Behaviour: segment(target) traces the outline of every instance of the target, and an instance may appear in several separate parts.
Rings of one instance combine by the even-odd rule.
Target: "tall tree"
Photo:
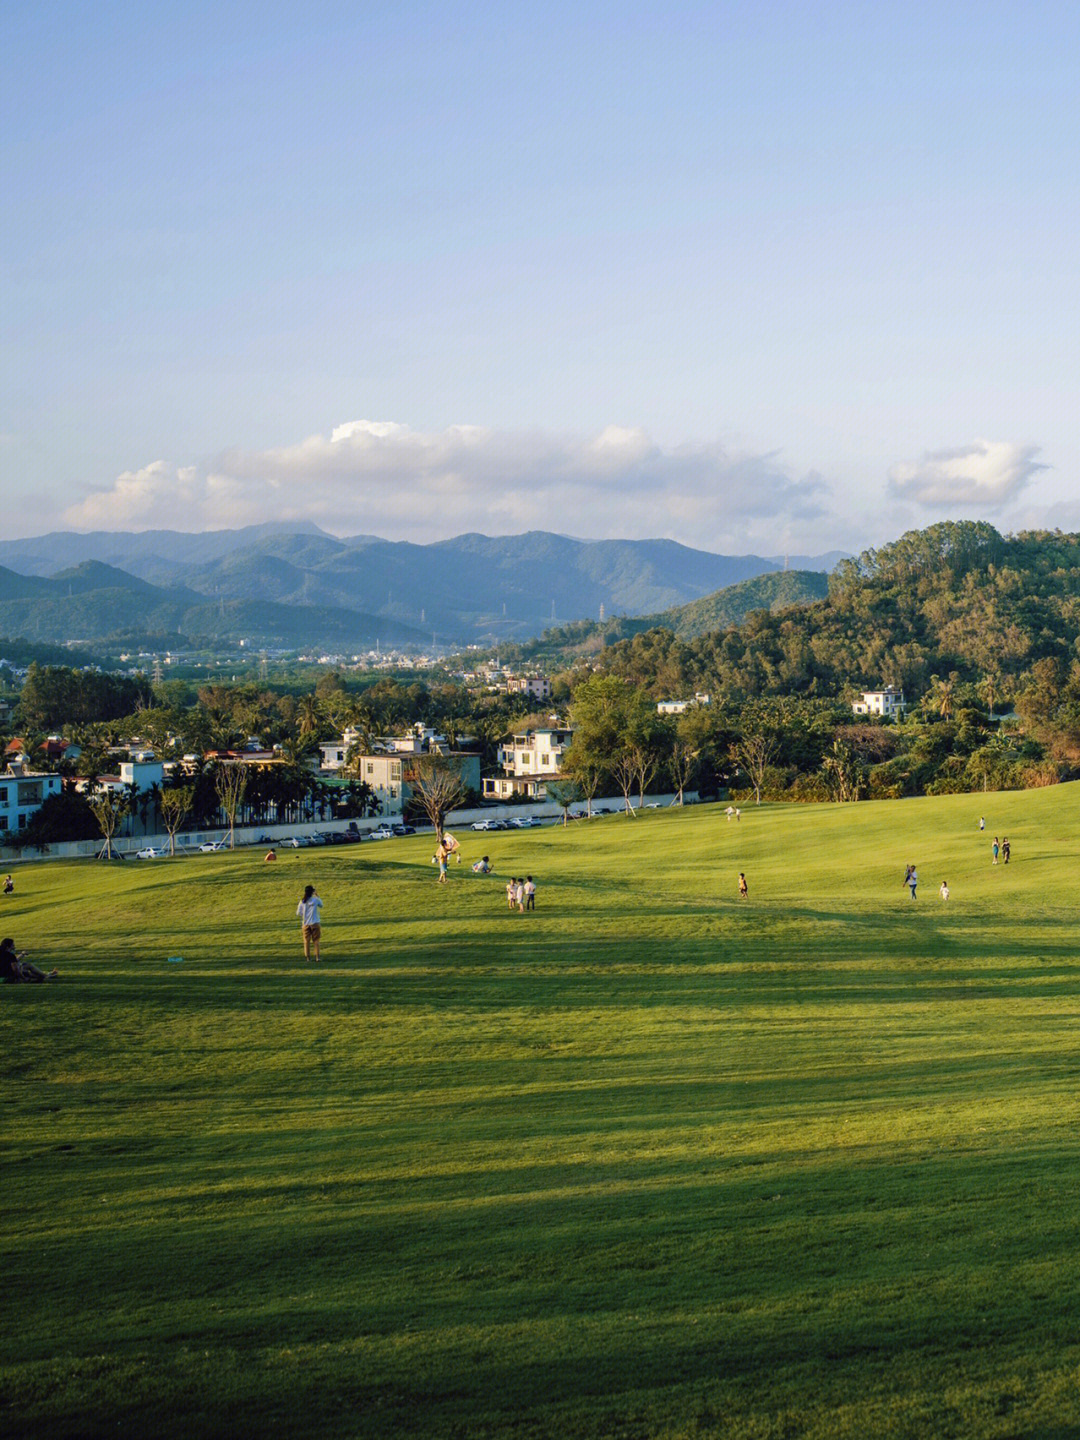
[[[158,803],[160,811],[169,839],[170,855],[174,855],[176,834],[191,811],[194,797],[194,789],[190,786],[178,786],[162,790]]]
[[[467,793],[461,765],[454,757],[434,754],[410,756],[404,776],[414,798],[435,830],[438,843],[442,843],[445,821],[448,814],[462,803]]]
[[[245,764],[234,762],[217,765],[214,777],[215,790],[222,810],[227,820],[229,835],[229,849],[235,848],[235,830],[236,818],[241,806],[248,781],[248,774]]]
[[[113,859],[113,839],[124,820],[130,812],[130,801],[124,796],[118,794],[111,789],[107,788],[88,797],[88,802],[97,822],[104,841],[99,857],[109,860]]]

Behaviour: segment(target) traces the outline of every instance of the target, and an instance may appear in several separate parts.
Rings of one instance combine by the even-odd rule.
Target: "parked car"
[[[388,840],[394,837],[394,830],[388,825],[382,825],[369,832],[369,839],[374,840]]]
[[[391,828],[395,836],[404,836],[416,834],[416,827],[408,824],[394,824]]]
[[[511,819],[508,824],[514,828],[525,829],[539,827],[541,822],[537,817],[530,816]]]
[[[491,819],[477,822],[472,825],[471,829],[475,831],[500,831],[508,828],[507,822],[497,819]]]
[[[204,853],[213,853],[224,850],[228,848],[228,840],[223,838],[219,840],[205,842],[199,845],[199,850]]]
[[[143,860],[162,858],[168,856],[168,850],[164,848],[157,848],[150,846],[136,852],[136,858]]]

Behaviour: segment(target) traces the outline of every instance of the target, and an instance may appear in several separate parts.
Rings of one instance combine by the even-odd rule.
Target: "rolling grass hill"
[[[9,1345],[0,1370],[7,1436],[140,1434],[488,1437],[1070,1437],[1077,1427],[1078,1169],[1080,787],[1031,792],[831,807],[761,807],[730,823],[715,806],[466,840],[466,860],[487,849],[499,873],[487,880],[454,866],[448,887],[435,885],[428,839],[284,854],[270,867],[257,851],[119,866],[55,863],[20,866],[4,925],[60,983],[0,989],[5,1088],[3,1306]],[[308,879],[325,899],[324,965],[304,966],[293,910]],[[507,912],[502,881],[528,869],[540,883],[535,916]],[[990,867],[992,833],[1009,834],[1014,863]],[[906,861],[923,877],[915,904],[901,885]],[[750,900],[735,899],[737,871],[747,871]]]

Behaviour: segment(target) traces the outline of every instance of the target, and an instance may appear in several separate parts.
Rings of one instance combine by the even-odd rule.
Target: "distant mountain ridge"
[[[776,560],[754,555],[720,556],[665,540],[578,540],[542,530],[498,538],[472,533],[424,545],[365,536],[338,539],[313,524],[272,524],[202,533],[168,531],[68,533],[0,542],[0,566],[12,567],[0,581],[0,601],[29,601],[34,586],[11,587],[10,574],[67,584],[69,595],[113,592],[109,608],[119,623],[118,590],[134,598],[138,582],[169,597],[143,592],[146,604],[173,613],[182,603],[192,623],[225,637],[211,622],[213,607],[248,606],[258,642],[272,615],[274,636],[303,629],[303,622],[267,607],[302,611],[316,636],[342,635],[352,623],[357,645],[378,625],[389,642],[392,623],[448,645],[528,638],[559,622],[616,614],[641,615],[667,611],[783,568]],[[68,638],[55,630],[62,613],[39,617],[51,633],[14,631],[0,612],[0,628],[39,639]],[[803,568],[831,569],[832,555],[809,561]],[[37,592],[52,608],[64,598],[60,591]]]

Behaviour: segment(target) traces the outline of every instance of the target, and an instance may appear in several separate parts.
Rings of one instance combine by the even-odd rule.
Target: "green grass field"
[[[21,866],[3,926],[59,984],[3,988],[3,1345],[0,1427],[5,1436],[629,1437],[1010,1437],[1080,1437],[1080,786],[1025,793],[833,807],[751,807],[738,825],[713,806],[466,840],[466,861],[490,852],[499,874],[482,880],[462,866],[439,888],[426,839],[285,853],[270,867],[259,851],[139,864],[56,863]],[[304,966],[294,910],[308,879],[325,899],[323,965]],[[506,911],[505,877],[530,870],[539,882],[535,916]],[[1012,839],[1012,865],[990,867],[992,832]],[[914,905],[901,885],[906,861],[917,860],[922,884]],[[736,899],[738,870],[748,872],[750,902]]]

